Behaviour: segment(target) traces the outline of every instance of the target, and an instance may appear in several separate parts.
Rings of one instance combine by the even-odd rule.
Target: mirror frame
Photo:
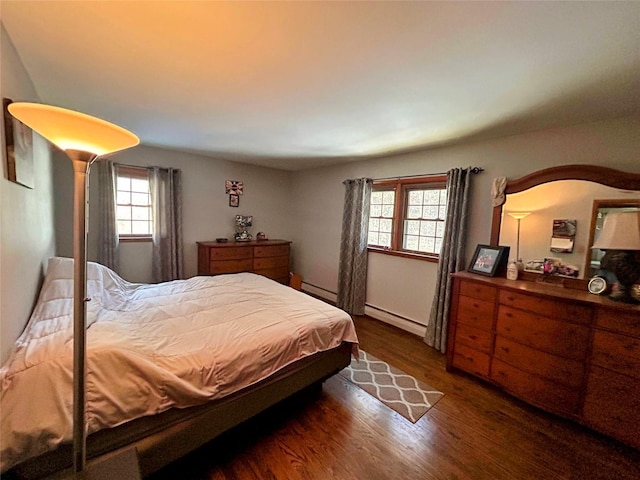
[[[543,169],[513,180],[508,180],[505,189],[505,195],[517,193],[542,184],[562,180],[581,180],[593,182],[614,188],[626,190],[640,190],[640,173],[631,173],[595,165],[579,164],[572,164]],[[492,245],[498,245],[499,241],[503,209],[503,204],[493,208],[490,243]],[[584,283],[589,280],[585,278]]]

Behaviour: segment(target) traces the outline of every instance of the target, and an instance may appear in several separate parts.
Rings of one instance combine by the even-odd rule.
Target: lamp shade
[[[96,156],[106,155],[135,146],[139,143],[138,137],[127,130],[109,122],[78,112],[58,107],[34,103],[17,102],[9,104],[8,109],[13,116],[48,140],[62,150],[76,150],[90,153]]]
[[[508,215],[516,219],[520,220],[524,218],[529,215],[530,215],[531,212],[507,212]]]
[[[611,212],[605,217],[603,225],[599,235],[592,248],[619,250],[640,250],[640,211],[631,211],[629,212]]]

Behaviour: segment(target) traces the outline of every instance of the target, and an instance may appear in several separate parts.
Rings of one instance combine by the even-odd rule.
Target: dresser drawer
[[[618,310],[603,310],[599,309],[596,313],[596,325],[599,327],[640,338],[640,312],[629,312]]]
[[[288,270],[289,262],[289,256],[281,256],[279,257],[272,257],[254,258],[253,263],[253,268],[257,270],[259,269],[263,269],[279,267],[286,267]]]
[[[592,427],[606,434],[611,435],[636,448],[640,449],[640,393],[640,380],[625,377],[597,367],[593,367],[588,379],[583,411],[585,422]]]
[[[254,247],[254,257],[264,257],[285,256],[289,256],[289,245],[277,245],[273,246],[258,246]]]
[[[462,323],[486,330],[491,330],[493,326],[493,322],[495,310],[495,303],[462,295],[459,296],[457,318],[458,323]]]
[[[233,260],[226,260],[212,261],[210,264],[210,272],[208,273],[214,274],[237,273],[242,272],[251,271],[253,266],[253,261],[250,257],[249,259]]]
[[[518,397],[551,412],[574,415],[578,412],[580,404],[580,397],[579,390],[553,382],[525,372],[495,358],[492,360],[490,377],[495,382]]]
[[[482,376],[486,378],[489,374],[490,356],[487,354],[461,344],[456,346],[452,361],[454,367],[472,374]]]
[[[587,325],[592,325],[592,311],[588,306],[575,304],[567,302],[557,301],[542,297],[524,294],[508,290],[501,290],[499,296],[499,303],[504,305],[522,310],[534,312],[540,315],[551,317],[560,318],[569,322],[581,323]]]
[[[505,306],[499,305],[496,327],[496,333],[520,343],[551,354],[582,361],[586,356],[589,344],[590,329],[588,327],[557,320]]]
[[[253,257],[251,248],[243,247],[224,247],[222,248],[213,248],[209,249],[210,261],[219,260],[244,259],[249,259]]]
[[[497,294],[497,289],[494,287],[474,282],[464,281],[460,283],[460,294],[465,296],[489,301],[494,302],[496,298]]]
[[[583,384],[584,374],[584,363],[560,357],[537,350],[520,344],[507,339],[497,334],[495,341],[494,357],[499,359],[510,365],[526,372],[534,374],[551,381],[560,383],[575,388],[579,387]]]
[[[640,379],[640,339],[604,331],[600,330],[596,330],[593,337],[592,364]]]
[[[493,335],[491,332],[466,325],[462,324],[458,324],[456,328],[455,338],[456,344],[461,344],[486,353],[490,353],[493,345]]]

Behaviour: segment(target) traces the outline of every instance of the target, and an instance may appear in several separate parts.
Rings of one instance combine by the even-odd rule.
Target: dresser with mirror
[[[521,271],[518,281],[463,272],[454,274],[453,291],[449,317],[447,356],[447,369],[465,371],[497,386],[517,397],[542,409],[577,421],[640,450],[640,305],[612,301],[606,294],[598,295],[588,292],[588,281],[598,270],[601,253],[591,248],[602,224],[602,218],[611,211],[640,209],[640,175],[591,165],[569,165],[549,168],[506,183],[506,203],[494,208],[491,236],[491,245],[509,245],[514,254],[517,239],[514,235],[517,225],[508,212],[527,212],[527,216],[521,218],[519,252],[528,271]],[[545,275],[535,267],[546,258],[553,258],[572,267],[567,275]],[[571,242],[554,240],[553,226],[561,221],[572,220]]]

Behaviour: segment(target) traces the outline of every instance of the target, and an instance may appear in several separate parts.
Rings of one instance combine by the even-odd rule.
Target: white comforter
[[[89,432],[118,425],[135,418],[158,413],[173,407],[187,407],[222,397],[257,382],[300,358],[335,347],[343,341],[358,343],[352,319],[343,311],[258,275],[244,273],[211,277],[200,277],[158,284],[133,284],[125,281],[105,267],[91,262],[88,267],[87,342],[87,416]],[[73,259],[53,258],[50,262],[38,303],[25,330],[6,364],[0,370],[0,472],[72,439]]]

